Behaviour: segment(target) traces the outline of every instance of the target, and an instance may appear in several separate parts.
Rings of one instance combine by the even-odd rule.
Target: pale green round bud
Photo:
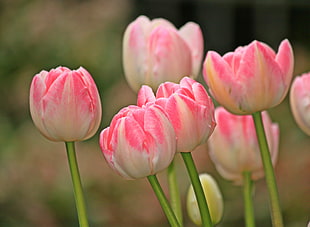
[[[223,214],[223,202],[222,195],[218,186],[216,182],[213,178],[213,177],[208,174],[204,173],[199,175],[208,206],[211,218],[213,224],[217,224],[221,219]],[[190,218],[196,225],[201,226],[202,223],[199,209],[195,194],[193,188],[192,184],[189,188],[187,196],[187,211]]]

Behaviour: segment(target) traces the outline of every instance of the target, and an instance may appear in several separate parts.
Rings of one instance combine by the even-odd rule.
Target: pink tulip
[[[160,85],[155,96],[151,88],[147,86],[143,86],[140,90],[138,96],[138,106],[142,106],[148,103],[154,102],[163,107],[172,123],[176,133],[177,141],[177,152],[189,152],[202,143],[206,141],[213,131],[215,126],[214,115],[214,106],[211,99],[202,85],[192,79],[185,77],[180,82],[180,84],[176,84],[171,82],[167,82]]]
[[[298,77],[296,77],[292,84],[290,94],[290,103],[292,112],[295,119],[299,127],[308,135],[310,135],[310,72],[302,75]]]
[[[76,70],[71,70],[65,67],[59,67],[48,72],[43,70],[39,74],[35,75],[32,81],[30,91],[30,112],[35,125],[44,136],[50,140],[55,141],[78,141],[85,140],[93,136],[98,129],[101,119],[101,102],[96,85],[90,74],[82,67]]]
[[[235,115],[228,112],[222,107],[215,108],[215,118],[218,126],[215,129],[209,140],[209,148],[210,156],[215,165],[216,168],[223,178],[233,181],[237,184],[241,184],[243,176],[242,175],[243,171],[251,171],[253,181],[263,177],[264,173],[262,162],[253,119],[251,115]],[[262,112],[263,122],[273,165],[275,164],[277,158],[279,141],[279,129],[277,124],[272,123],[267,113],[268,112]]]
[[[100,135],[100,146],[106,160],[112,169],[113,169],[120,175],[128,179],[135,179],[153,175],[162,170],[166,169],[174,158],[176,145],[174,130],[167,116],[160,106],[151,104],[143,107],[131,106],[124,108],[117,114],[113,118],[110,126],[103,130]]]
[[[266,110],[279,104],[285,97],[288,91],[292,77],[294,60],[292,48],[288,40],[281,41],[277,55],[269,46],[261,42],[254,41],[247,46],[237,48],[234,52],[229,52],[222,57],[214,51],[209,51],[204,62],[203,69],[204,78],[210,89],[211,93],[216,100],[229,111],[236,114],[251,114],[258,111]]]
[[[128,26],[125,32],[123,42],[123,62],[125,75],[128,82],[134,91],[138,91],[142,85],[146,84],[155,89],[162,83],[166,81],[179,82],[182,77],[187,76],[196,77],[199,72],[203,55],[203,37],[200,27],[196,23],[190,22],[186,24],[178,30],[168,21],[164,19],[155,19],[151,21],[146,16],[140,16]]]

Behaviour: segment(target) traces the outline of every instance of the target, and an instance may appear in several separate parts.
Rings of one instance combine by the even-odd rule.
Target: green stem
[[[188,173],[190,177],[193,188],[197,199],[198,205],[200,211],[202,222],[202,226],[205,227],[211,227],[213,226],[208,206],[204,192],[201,183],[199,179],[199,174],[198,176],[197,170],[192,157],[191,152],[181,152],[182,157],[186,166]]]
[[[180,226],[176,217],[170,206],[168,201],[160,185],[156,176],[155,175],[151,175],[147,177],[157,197],[164,212],[169,222],[172,227],[180,227]]]
[[[260,148],[261,156],[264,169],[267,186],[269,193],[271,208],[271,212],[272,222],[274,227],[283,227],[283,223],[280,205],[278,191],[275,176],[268,145],[266,138],[262,120],[261,112],[257,112],[252,115],[253,117],[256,129],[257,136]]]
[[[176,174],[174,161],[172,161],[168,168],[168,180],[170,196],[170,202],[172,209],[174,212],[180,224],[180,226],[183,226],[182,212],[180,196],[179,189],[177,183],[177,179]]]
[[[243,172],[243,191],[244,203],[245,215],[245,219],[246,227],[255,227],[255,222],[254,213],[252,196],[253,188],[253,182],[251,179],[251,172],[247,171]]]
[[[74,142],[65,142],[66,146],[67,153],[70,170],[71,174],[74,192],[75,199],[76,203],[76,208],[77,210],[80,227],[87,227],[89,226],[87,218],[84,196],[83,195],[83,191],[78,167],[77,162],[75,150],[75,146]]]

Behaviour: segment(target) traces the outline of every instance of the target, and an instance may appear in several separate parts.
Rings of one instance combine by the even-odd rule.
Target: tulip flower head
[[[95,83],[90,74],[82,67],[76,70],[71,70],[65,67],[59,67],[48,72],[43,70],[33,78],[30,89],[30,112],[35,125],[44,136],[50,140],[55,141],[64,141],[68,142],[85,140],[93,136],[96,132],[99,126],[101,119],[101,103],[98,91]]]
[[[136,179],[145,177],[156,174],[158,172],[167,168],[173,159],[175,154],[176,145],[174,129],[166,114],[159,105],[151,104],[143,107],[133,106],[129,106],[122,109],[119,113],[115,115],[109,127],[103,130],[100,135],[100,146],[106,160],[112,169],[113,169],[120,175],[128,179]]]
[[[151,88],[147,86],[143,86],[138,93],[138,106],[142,106],[154,102],[162,107],[166,112],[175,130],[177,139],[177,152],[187,152],[191,151],[196,147],[207,140],[213,131],[215,126],[214,115],[214,105],[211,99],[202,85],[191,78],[185,77],[180,82],[180,84],[169,82],[164,83],[160,85],[155,96]]]
[[[200,174],[199,177],[206,199],[210,213],[211,218],[212,222],[214,225],[220,222],[221,219],[223,215],[223,211],[224,207],[222,195],[220,190],[216,182],[212,176],[208,174],[204,173],[205,174]],[[197,201],[194,191],[193,186],[191,185],[188,191],[187,198],[187,208],[188,214],[190,218],[196,225],[201,226],[202,223]]]
[[[129,24],[125,32],[123,40],[123,65],[126,78],[129,84],[134,91],[138,91],[142,85],[146,84],[156,90],[160,83],[167,81],[179,82],[182,77],[189,76],[196,77],[199,72],[203,55],[203,38],[201,30],[197,23],[189,22],[178,30],[168,21],[161,18],[150,20],[145,16],[139,16],[136,20]]]
[[[290,94],[290,103],[292,112],[295,119],[295,120],[300,128],[308,135],[310,135],[310,72],[309,72],[295,78],[292,84]]]
[[[241,174],[245,171],[251,171],[252,180],[256,180],[264,176],[264,172],[260,154],[260,150],[256,135],[256,132],[252,116],[250,115],[235,115],[228,112],[222,106],[215,109],[215,117],[217,124],[217,126],[214,131],[209,140],[208,139],[210,156],[216,168],[223,178],[233,181],[236,184],[242,184],[243,175]],[[275,165],[278,153],[279,137],[279,129],[277,124],[272,123],[267,113],[268,112],[262,112],[263,122],[269,147],[270,152],[273,165]]]
[[[247,46],[239,47],[233,52],[229,52],[222,57],[214,51],[209,51],[206,56],[203,66],[203,75],[213,97],[223,106],[232,113],[239,114],[252,114],[258,111],[262,111],[280,104],[285,97],[288,91],[291,82],[293,70],[294,60],[292,48],[288,40],[283,40],[279,47],[278,53],[276,53],[268,46],[262,42],[254,41]]]

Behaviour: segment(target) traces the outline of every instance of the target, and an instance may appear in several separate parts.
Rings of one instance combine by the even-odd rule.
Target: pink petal
[[[242,97],[240,92],[240,96],[241,100],[240,102],[242,105],[241,109],[246,109],[246,110],[254,112],[262,110],[267,107],[271,107],[278,104],[281,100],[285,89],[282,70],[279,67],[269,49],[266,49],[266,46],[261,44],[260,42],[253,42],[246,48],[243,54],[237,75],[237,80],[240,85],[242,85],[243,93],[244,94]]]
[[[146,85],[143,85],[139,91],[138,93],[137,104],[137,105],[141,107],[147,103],[151,102],[155,102],[156,99],[154,93],[150,87]]]
[[[175,83],[169,82],[164,82],[166,83],[162,83],[158,88],[156,94],[156,99],[163,98],[167,98],[171,96],[174,92],[180,88],[180,85]]]
[[[204,49],[203,37],[202,32],[198,24],[192,22],[188,22],[183,26],[179,29],[179,33],[183,39],[184,39],[191,50],[192,62],[192,67],[193,67],[191,76],[195,78],[198,74],[201,66]]]
[[[214,79],[213,73],[217,78],[222,81],[226,84],[231,82],[234,78],[234,74],[231,69],[228,63],[217,53],[213,51],[208,51],[205,62],[205,64],[209,67],[205,67],[204,74],[205,79],[208,84],[209,79]]]
[[[137,91],[140,87],[139,86],[144,83],[145,77],[147,73],[147,45],[147,41],[150,31],[150,20],[146,17],[142,16],[138,18],[128,26],[125,32],[123,40],[123,65],[126,78],[128,82],[133,89]]]
[[[293,73],[294,64],[294,60],[293,51],[289,41],[286,39],[282,41],[279,47],[278,52],[275,59],[276,61],[279,65],[282,70],[283,73],[285,78],[284,79],[288,87],[292,79]]]
[[[157,86],[164,81],[179,82],[182,77],[189,75],[191,75],[192,66],[191,57],[191,53],[189,48],[183,39],[179,36],[177,32],[172,29],[161,27],[156,27],[150,35],[148,42],[149,66],[148,66],[151,71],[149,72],[150,78],[145,82],[152,84],[157,84]]]

